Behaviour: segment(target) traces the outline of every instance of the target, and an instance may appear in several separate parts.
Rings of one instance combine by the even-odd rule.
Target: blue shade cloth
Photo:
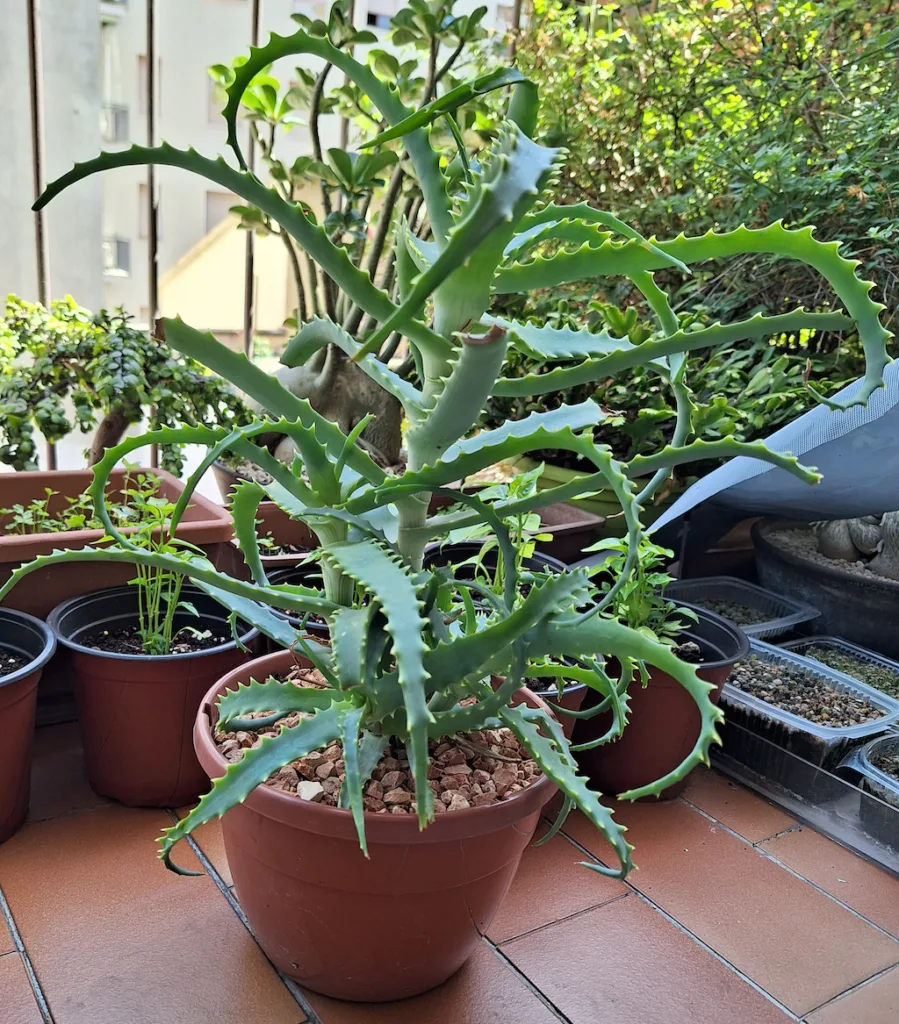
[[[784,470],[745,456],[734,459],[695,483],[652,526],[653,533],[704,503],[745,516],[765,515],[812,521],[852,517],[899,509],[899,361],[893,361],[884,370],[885,387],[875,392],[866,406],[839,412],[820,405],[771,435],[765,443],[773,451],[793,453],[804,465],[816,467],[824,478],[816,485],[808,485]],[[834,400],[845,403],[857,393],[862,383],[857,380],[838,393]]]

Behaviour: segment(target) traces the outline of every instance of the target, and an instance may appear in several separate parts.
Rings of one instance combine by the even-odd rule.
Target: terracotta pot
[[[6,840],[20,827],[27,815],[30,794],[31,760],[34,734],[37,688],[42,670],[54,653],[56,641],[51,629],[40,620],[20,612],[2,608],[0,612],[0,646],[28,658],[28,662],[16,671],[0,677],[0,722],[3,726],[3,741],[0,747],[0,841]]]
[[[45,619],[52,609],[67,599],[103,589],[125,585],[135,574],[133,566],[125,563],[98,562],[94,563],[65,563],[43,567],[23,579],[4,600],[3,605]],[[229,542],[233,534],[230,514],[219,505],[195,494],[177,531],[177,536],[199,546],[218,569],[227,572],[242,564],[242,559]],[[2,478],[3,506],[27,505],[36,499],[43,499],[47,488],[57,492],[50,502],[51,513],[65,509],[68,498],[81,495],[93,481],[93,470],[3,473]],[[0,517],[0,585],[4,584],[19,565],[55,550],[76,550],[95,544],[103,537],[103,530],[84,530],[19,536],[3,533],[4,521]],[[37,718],[38,725],[56,724],[75,720],[75,705],[70,668],[65,650],[60,650],[42,674],[39,690]],[[160,479],[159,495],[173,501],[183,492],[183,482],[164,470],[139,468],[130,474],[151,472]],[[127,470],[113,470],[107,492],[112,501],[120,496]]]
[[[581,770],[599,791],[613,795],[654,782],[676,768],[691,751],[699,737],[701,720],[698,708],[690,695],[668,674],[652,668],[648,685],[644,688],[637,678],[630,686],[629,720],[621,738],[590,750],[575,752]],[[703,651],[704,663],[696,668],[700,678],[717,686],[710,696],[715,704],[735,662],[749,655],[749,641],[740,629],[720,616],[684,603],[695,611],[699,621],[690,625],[681,636],[697,643]],[[573,733],[573,744],[589,742],[605,734],[612,722],[611,714],[605,712],[593,718],[578,720]],[[686,786],[686,779],[663,790],[662,799],[675,798]],[[586,708],[597,705],[601,698],[591,689],[584,703]]]
[[[443,814],[421,833],[415,816],[364,814],[370,859],[363,858],[349,811],[307,802],[262,785],[225,814],[222,823],[226,852],[241,906],[260,945],[279,970],[310,989],[336,998],[373,1002],[407,998],[436,987],[457,971],[473,952],[503,900],[545,804],[556,789],[545,777],[509,802]],[[194,732],[196,751],[211,779],[224,774],[227,764],[211,740],[218,695],[250,679],[286,671],[295,664],[291,653],[282,651],[243,666],[220,680],[203,701]],[[533,706],[541,702],[524,689],[519,696]]]
[[[191,736],[196,713],[204,694],[220,676],[246,661],[247,655],[232,641],[201,652],[163,656],[113,654],[83,646],[80,640],[102,628],[113,629],[136,622],[138,595],[135,587],[106,590],[72,599],[55,608],[47,620],[70,655],[88,778],[94,791],[130,806],[178,807],[193,801],[208,789],[208,778],[195,757]],[[231,634],[227,613],[216,601],[197,588],[184,585],[181,598],[192,603],[199,613],[199,619],[186,611],[176,613],[175,626],[197,625]],[[257,633],[243,625],[240,637],[245,644],[253,642]]]
[[[255,518],[257,522],[257,534],[261,537],[270,535],[275,542],[282,545],[292,545],[302,549],[299,553],[291,554],[261,555],[261,562],[267,573],[272,573],[278,570],[293,568],[306,558],[310,551],[319,547],[318,537],[302,522],[292,518],[275,502],[260,502]],[[241,561],[244,555],[240,554]]]

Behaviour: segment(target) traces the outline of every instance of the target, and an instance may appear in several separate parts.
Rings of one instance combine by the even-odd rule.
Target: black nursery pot
[[[321,568],[318,561],[285,569],[269,574],[269,582],[273,584],[304,586],[323,590],[324,586],[321,574]],[[316,638],[329,638],[329,628],[326,622],[318,618],[308,617],[303,626],[303,617],[275,608],[270,608],[273,614],[287,621],[296,630],[304,630]],[[263,638],[263,645],[266,649],[266,653],[272,653],[283,648],[271,639]]]
[[[159,656],[105,652],[84,646],[81,641],[103,629],[113,631],[138,621],[138,588],[132,586],[95,592],[65,601],[52,611],[47,621],[69,652],[89,782],[95,791],[130,806],[178,807],[193,801],[209,788],[209,780],[194,754],[192,731],[199,705],[206,691],[223,675],[242,664],[248,656],[233,639],[207,650]],[[199,588],[184,585],[180,597],[195,607],[200,617],[181,609],[175,614],[175,629],[191,626],[231,637],[227,610]],[[239,634],[243,645],[254,645],[258,632],[239,622]]]
[[[3,741],[0,748],[0,842],[10,837],[24,821],[28,811],[30,791],[31,768],[38,683],[43,669],[55,651],[56,641],[52,630],[43,622],[22,612],[0,608],[0,647],[28,660],[17,670],[0,676],[0,722],[3,726]]]
[[[629,719],[622,736],[615,741],[576,754],[580,769],[601,792],[613,795],[652,783],[677,768],[694,747],[700,735],[701,723],[699,710],[688,692],[667,673],[651,667],[649,682],[644,688],[636,679],[629,688]],[[715,685],[709,696],[715,705],[734,664],[749,654],[749,641],[741,629],[721,616],[679,601],[679,607],[689,608],[696,613],[698,621],[690,623],[681,634],[682,642],[694,641],[701,649],[703,661],[694,666],[700,678]],[[612,723],[611,713],[604,712],[591,718],[577,721],[573,734],[573,743],[580,744],[599,739]],[[686,785],[686,779],[663,790],[662,799],[669,799],[678,795]],[[591,690],[584,703],[586,708],[597,705],[601,697]]]
[[[480,541],[461,541],[453,543],[444,543],[434,542],[425,548],[423,564],[425,568],[430,568],[458,564],[478,555],[484,543]],[[533,555],[524,559],[523,567],[529,571],[562,573],[568,568],[565,563],[552,556],[535,551]],[[482,560],[484,566],[492,571],[497,567],[499,558],[497,549],[493,548],[485,554]],[[474,570],[466,567],[458,577],[464,579],[474,579]]]

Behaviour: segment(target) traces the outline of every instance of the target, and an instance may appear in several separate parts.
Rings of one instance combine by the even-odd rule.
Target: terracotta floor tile
[[[70,723],[36,730],[33,765],[29,821],[41,821],[77,811],[108,805],[110,801],[94,793],[88,783],[78,723]]]
[[[315,1012],[324,1024],[558,1024],[558,1019],[485,942],[462,969],[442,986],[424,995],[394,1003],[372,1004],[341,1002],[308,991],[307,996]]]
[[[618,805],[615,816],[629,827],[628,839],[635,847],[634,859],[639,868],[628,881],[728,961],[800,1016],[882,969],[899,962],[899,945],[741,840],[737,839],[680,801],[669,804]],[[608,855],[587,819],[573,815],[565,830],[601,858]]]
[[[16,949],[11,935],[4,921],[0,917],[0,956],[12,952]]]
[[[502,950],[542,993],[575,1024],[723,1024],[787,1024],[788,1016],[651,907],[632,895],[503,945]]]
[[[809,1024],[894,1024],[899,1018],[899,967],[890,971],[846,996],[831,1003],[805,1018]]]
[[[210,861],[226,885],[230,887],[233,882],[225,851],[220,819],[216,819],[197,828],[192,834],[204,854]],[[183,818],[190,809],[185,807],[177,810],[178,817]]]
[[[767,851],[801,875],[827,891],[882,928],[899,938],[899,880],[845,848],[807,827],[803,827],[761,844],[762,849]]]
[[[487,933],[492,940],[498,943],[596,906],[627,893],[627,887],[617,880],[606,878],[579,865],[584,855],[560,834],[544,846],[531,846],[527,848],[512,886]]]
[[[180,1024],[245,1024],[265,1006],[265,1024],[298,1024],[305,1016],[209,878],[180,878],[166,871],[156,858],[154,839],[170,820],[166,813],[111,806],[27,826],[0,848],[0,881],[57,1024],[160,1024],[171,1021]],[[191,869],[198,863],[183,843],[178,862]]]
[[[747,789],[706,768],[698,768],[691,776],[688,786],[683,795],[685,799],[699,808],[754,844],[794,825],[796,821]]]
[[[36,1002],[21,958],[18,953],[10,953],[0,957],[0,1018],[4,1024],[42,1024],[42,1016]]]

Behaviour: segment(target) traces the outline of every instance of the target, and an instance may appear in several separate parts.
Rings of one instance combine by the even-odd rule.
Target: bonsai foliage
[[[414,171],[402,158],[402,141],[384,145],[375,152],[347,152],[345,148],[325,148],[322,142],[324,119],[341,116],[343,137],[372,138],[389,127],[390,121],[372,101],[367,89],[342,73],[335,51],[345,58],[357,46],[377,43],[376,34],[353,27],[349,0],[337,0],[326,21],[295,14],[292,19],[327,48],[314,51],[323,60],[318,71],[296,66],[292,83],[286,89],[265,67],[239,95],[240,116],[247,122],[271,186],[288,202],[300,202],[307,220],[321,224],[331,241],[397,301],[396,249],[389,243],[397,221],[403,218],[424,238],[430,230],[427,211]],[[482,6],[465,15],[454,14],[455,1],[413,0],[392,18],[389,38],[396,53],[372,46],[365,54],[368,73],[410,108],[429,104],[440,90],[451,92],[463,82],[458,76],[487,34],[481,23],[488,9]],[[363,439],[388,465],[399,461],[401,409],[393,396],[376,388],[338,346],[329,346],[299,367],[283,367],[278,376],[287,387],[328,418],[349,430],[366,410],[377,415],[363,432]],[[257,205],[245,202],[232,208],[244,229],[279,238],[285,246],[295,286],[298,323],[323,314],[353,335],[371,328],[372,318],[270,213]],[[465,136],[471,154],[482,146],[494,124],[483,101],[469,102],[456,121],[444,118],[435,125],[431,140],[438,152],[454,156],[457,137]],[[306,131],[311,154],[289,161],[282,159],[280,141],[288,131]],[[208,72],[225,95],[240,68],[243,57],[230,64],[211,65]],[[385,363],[396,355],[403,336],[395,330],[382,344],[378,357]],[[412,355],[406,352],[400,371],[406,376],[415,367]],[[273,452],[280,438],[266,439]],[[277,454],[292,457],[291,445]]]
[[[133,326],[124,311],[91,313],[77,305],[71,297],[52,303],[50,310],[9,295],[0,325],[0,349],[5,357],[0,373],[0,460],[18,470],[37,469],[36,429],[50,442],[60,441],[74,430],[95,431],[87,456],[90,465],[97,463],[105,450],[119,443],[128,427],[148,416],[150,427],[205,424],[231,427],[248,422],[246,409],[227,383],[215,377],[188,357],[180,356]],[[166,443],[161,448],[162,467],[179,474],[184,463],[177,449]],[[74,407],[74,420],[67,409],[67,401]]]
[[[818,477],[790,456],[734,440],[693,441],[688,354],[775,331],[820,328],[858,330],[868,358],[863,400],[882,383],[885,331],[854,264],[808,230],[790,231],[780,226],[652,242],[599,209],[555,206],[550,196],[562,153],[531,141],[537,98],[529,83],[517,81],[504,122],[491,146],[455,180],[431,144],[431,126],[487,87],[480,78],[415,111],[370,70],[323,37],[301,31],[252,50],[229,86],[225,114],[233,161],[163,145],[102,154],[55,180],[37,202],[42,206],[71,184],[104,169],[147,162],[180,167],[232,191],[273,219],[369,319],[372,326],[353,334],[329,317],[303,323],[283,355],[287,365],[302,365],[328,344],[336,347],[403,406],[408,423],[406,471],[391,478],[355,442],[367,419],[347,435],[247,360],[176,318],[158,322],[157,337],[234,383],[277,419],[234,429],[197,427],[156,430],[109,451],[96,468],[93,490],[98,512],[118,544],[113,550],[60,552],[17,570],[16,579],[50,561],[111,559],[183,572],[240,618],[314,663],[330,685],[319,691],[273,681],[256,681],[221,696],[218,723],[231,728],[264,710],[273,722],[303,711],[300,723],[246,751],[187,817],[164,833],[161,856],[168,862],[175,842],[244,799],[276,769],[323,745],[342,740],[347,770],[341,801],[353,814],[364,851],[363,785],[390,739],[405,745],[415,786],[415,809],[422,829],[435,814],[427,776],[429,740],[492,726],[508,726],[565,798],[562,817],[575,805],[607,836],[618,864],[597,870],[621,876],[631,868],[631,850],[611,813],[587,786],[556,721],[544,710],[511,703],[530,666],[570,658],[573,673],[601,695],[596,712],[611,711],[614,723],[602,741],[614,740],[626,725],[629,683],[653,665],[675,678],[695,700],[702,718],[699,740],[680,766],[656,783],[622,794],[627,800],[658,793],[707,759],[721,715],[708,698],[710,688],[669,646],[618,621],[609,611],[636,567],[642,538],[641,509],[675,466],[703,458],[754,455],[812,482]],[[242,97],[259,73],[277,59],[302,53],[321,56],[349,77],[392,126],[374,145],[400,138],[428,209],[432,237],[422,238],[402,219],[393,234],[399,292],[395,302],[304,209],[246,171],[235,128]],[[209,453],[185,485],[184,502],[216,455],[228,449],[250,458],[273,476],[272,484],[241,483],[232,504],[235,530],[254,582],[225,577],[202,557],[143,551],[117,530],[102,504],[106,479],[118,458],[149,442],[206,444]],[[846,312],[792,313],[682,331],[653,272],[745,253],[772,253],[809,263],[830,283]],[[649,366],[675,394],[678,417],[671,445],[623,463],[591,435],[606,412],[592,400],[561,407],[475,433],[472,429],[492,395],[530,395],[602,379],[634,366]],[[505,519],[603,487],[616,493],[629,532],[617,584],[601,594],[583,569],[552,575],[519,570]],[[622,274],[634,282],[657,313],[657,331],[639,345],[615,335],[520,323],[490,316],[491,295]],[[542,492],[489,504],[446,486],[507,458],[544,447],[580,454],[592,470],[579,480]],[[308,525],[319,539],[324,588],[270,584],[259,558],[254,513],[265,496]],[[503,568],[501,589],[457,577],[450,568],[422,570],[425,544],[484,521],[492,527]],[[393,332],[401,332],[417,363],[419,387],[393,372],[376,355]],[[330,627],[330,648],[292,628],[271,609],[324,616]],[[275,428],[294,440],[297,455],[289,467],[252,442]],[[564,365],[547,373],[507,376],[503,365],[515,351]],[[432,494],[454,496],[461,506],[450,514],[428,514]],[[521,76],[502,71],[487,84],[514,81]],[[618,679],[607,674],[607,659],[622,666]],[[638,494],[632,479],[651,477]]]

